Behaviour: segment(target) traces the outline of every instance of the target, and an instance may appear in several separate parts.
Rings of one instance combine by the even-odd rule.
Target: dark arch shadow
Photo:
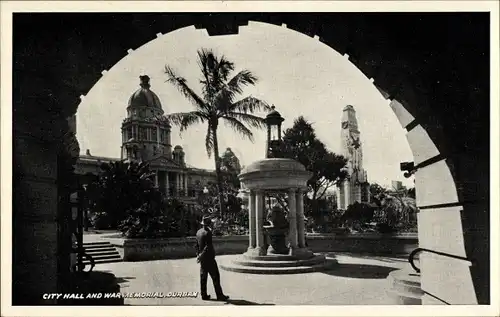
[[[335,265],[332,265],[330,269],[326,271],[322,271],[322,273],[334,276],[341,277],[363,279],[386,279],[389,273],[399,269],[391,267],[374,265],[363,264],[349,263],[340,263]]]

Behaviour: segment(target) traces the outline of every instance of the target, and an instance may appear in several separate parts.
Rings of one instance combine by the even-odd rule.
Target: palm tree
[[[185,79],[177,75],[171,67],[165,65],[165,73],[167,77],[167,81],[176,87],[194,106],[195,110],[187,112],[175,113],[158,118],[160,121],[164,120],[180,127],[180,132],[184,131],[189,127],[199,123],[208,125],[205,140],[206,151],[210,158],[213,152],[216,172],[219,203],[219,211],[221,218],[224,207],[221,171],[221,164],[217,133],[220,121],[222,121],[244,137],[253,141],[253,134],[249,127],[256,128],[264,127],[264,118],[252,114],[257,111],[271,109],[267,103],[251,96],[237,100],[238,96],[242,94],[244,86],[255,85],[258,81],[257,77],[248,70],[242,70],[229,80],[230,73],[234,70],[234,64],[223,56],[217,57],[212,50],[202,49],[198,51],[198,62],[202,75],[200,82],[202,86],[202,96],[195,93],[193,89],[189,87]]]

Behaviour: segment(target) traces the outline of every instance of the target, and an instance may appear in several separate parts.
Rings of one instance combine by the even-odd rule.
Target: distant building
[[[393,180],[391,183],[391,190],[395,190],[398,191],[404,189],[402,182],[403,181],[397,181]]]
[[[102,163],[121,160],[128,161],[141,161],[149,163],[150,170],[156,172],[155,181],[156,185],[165,195],[180,198],[188,202],[198,194],[209,182],[216,183],[215,171],[200,169],[187,166],[182,146],[176,145],[172,151],[171,138],[171,126],[166,122],[158,122],[155,118],[164,114],[160,99],[150,88],[150,78],[146,76],[140,76],[140,88],[131,95],[128,102],[126,118],[122,121],[122,136],[121,157],[117,158],[97,156],[92,155],[88,149],[85,155],[81,155],[76,166],[76,173],[83,175],[88,173],[98,174]]]
[[[348,105],[343,110],[341,125],[341,137],[342,155],[348,159],[347,168],[349,176],[345,181],[339,184],[338,197],[337,201],[339,209],[347,210],[347,207],[355,202],[370,202],[370,197],[369,184],[367,180],[367,174],[363,167],[363,163],[362,146],[356,117],[356,113],[352,105]]]

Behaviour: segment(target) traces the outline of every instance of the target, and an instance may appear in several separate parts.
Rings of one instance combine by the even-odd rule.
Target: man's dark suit
[[[220,283],[220,276],[217,264],[215,260],[215,252],[212,241],[212,231],[208,228],[202,228],[198,230],[196,235],[197,245],[197,255],[200,265],[201,291],[202,298],[207,296],[207,285],[208,273],[211,276],[215,290],[217,298],[221,298],[225,296],[224,295]]]

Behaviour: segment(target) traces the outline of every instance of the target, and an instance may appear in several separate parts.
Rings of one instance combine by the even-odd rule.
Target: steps
[[[409,272],[406,270],[397,270],[390,273],[386,280],[390,283],[390,288],[388,291],[388,295],[393,298],[398,305],[421,305],[421,298],[424,294],[421,288],[420,279],[420,275],[416,273]]]
[[[122,262],[122,258],[116,248],[109,242],[91,242],[87,243],[83,243],[84,250],[88,254],[94,259],[95,264]],[[84,264],[90,264],[90,261],[84,258],[83,261]]]
[[[277,259],[267,260],[253,260],[244,258],[240,259],[237,259],[232,262],[237,265],[245,266],[264,267],[280,267],[284,268],[312,266],[315,265],[320,265],[324,264],[326,260],[324,256],[316,255],[309,259],[295,260],[281,260]]]
[[[223,270],[240,273],[261,274],[296,274],[323,271],[334,267],[337,263],[337,261],[332,259],[327,259],[322,255],[315,255],[307,259],[299,259],[289,256],[272,256],[252,257],[252,258],[241,255],[228,261],[220,262],[220,266]]]

